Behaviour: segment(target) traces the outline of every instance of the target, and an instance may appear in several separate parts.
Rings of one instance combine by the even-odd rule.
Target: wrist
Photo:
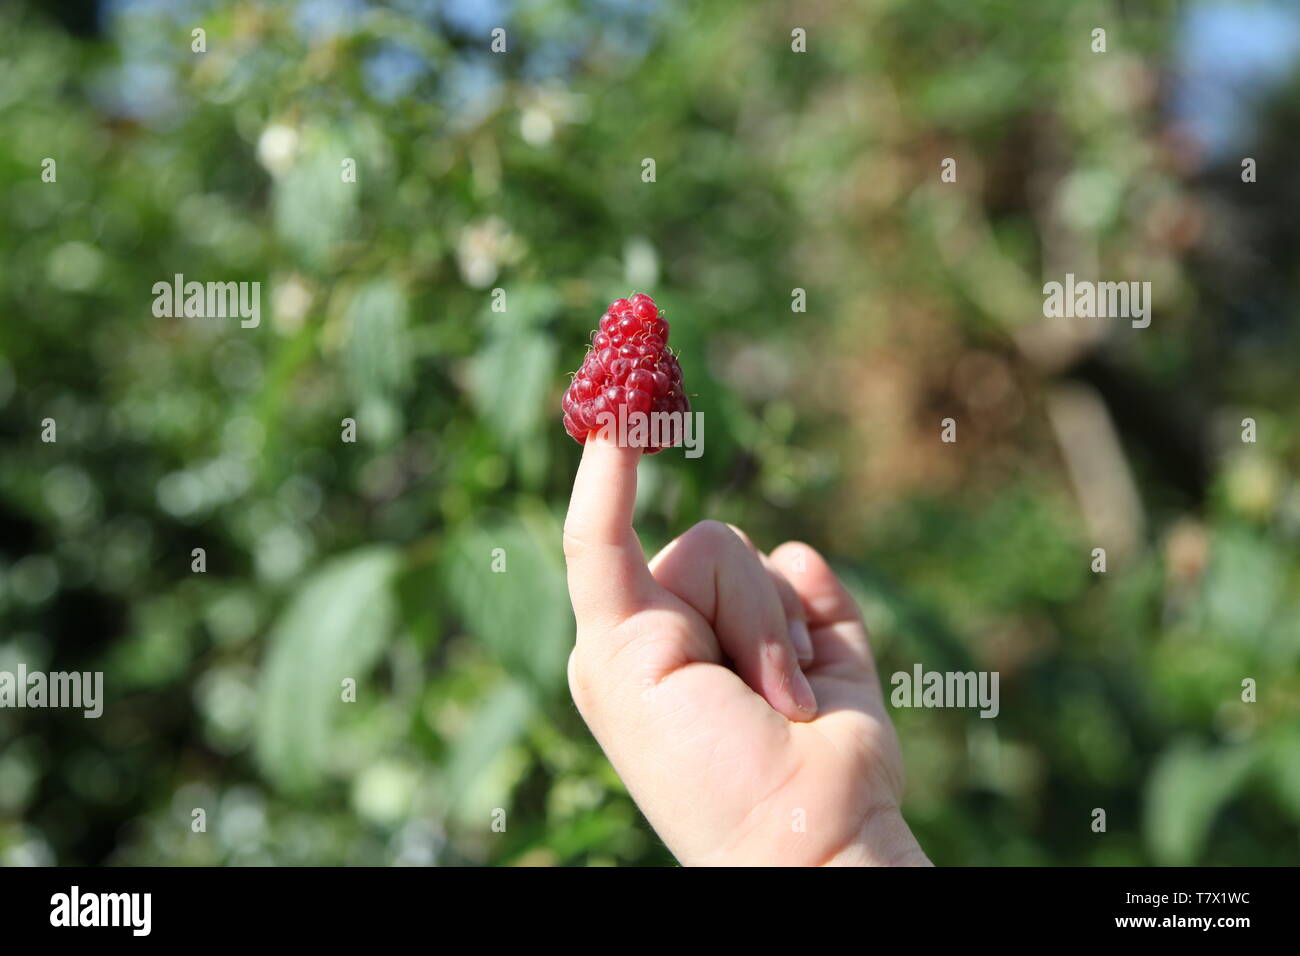
[[[858,836],[823,865],[830,866],[933,866],[897,809],[889,808],[870,813],[864,821]]]

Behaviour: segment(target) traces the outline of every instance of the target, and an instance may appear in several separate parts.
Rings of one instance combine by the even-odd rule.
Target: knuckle
[[[779,555],[784,557],[788,555],[792,560],[796,558],[804,562],[815,552],[811,547],[802,541],[790,540],[782,543],[772,550],[771,554],[774,559]]]
[[[567,527],[563,530],[562,541],[562,545],[563,553],[566,559],[571,560],[579,558],[587,552],[587,547],[583,540],[575,533]]]
[[[582,657],[576,649],[570,654],[567,670],[568,680],[571,696],[580,711],[586,711],[590,706],[593,696],[593,686],[589,672],[584,665]]]
[[[715,519],[707,519],[697,523],[688,530],[683,537],[699,543],[717,546],[723,546],[738,541],[737,537],[730,525]]]
[[[747,533],[737,526],[730,523],[726,523],[726,527],[730,530],[735,537],[748,548],[756,551],[756,549]]]

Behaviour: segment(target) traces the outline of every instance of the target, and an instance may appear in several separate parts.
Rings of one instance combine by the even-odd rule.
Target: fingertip
[[[791,722],[803,722],[813,719],[817,714],[818,702],[808,677],[798,662],[793,648],[783,642],[774,642],[761,649],[756,662],[758,669],[750,678],[745,676],[745,665],[741,663],[740,668],[748,684],[768,702],[771,707]],[[751,659],[748,664],[754,667],[755,661]]]
[[[800,666],[805,666],[814,660],[814,647],[809,629],[805,621],[801,618],[793,618],[788,621],[791,642],[796,654]]]
[[[639,461],[643,453],[642,448],[625,445],[620,445],[611,430],[603,428],[596,428],[589,433],[584,444],[583,459],[590,457],[604,459],[620,465],[635,464]]]
[[[795,705],[798,709],[798,714],[793,718],[797,721],[805,721],[813,719],[817,715],[818,705],[815,694],[807,677],[801,668],[795,667],[793,680],[792,695]]]
[[[575,478],[566,524],[566,530],[593,543],[620,543],[631,530],[636,491],[636,470],[641,452],[635,448],[622,447],[596,429],[588,436]]]
[[[578,621],[606,625],[618,622],[644,606],[654,585],[632,524],[637,488],[636,468],[642,451],[636,448],[622,447],[598,430],[593,430],[584,445],[563,530],[563,549],[567,565],[570,595]]]
[[[769,558],[778,569],[788,576],[807,574],[811,568],[817,571],[829,570],[828,565],[815,548],[801,541],[792,540],[782,543],[770,552]]]
[[[810,624],[816,626],[860,619],[860,613],[856,603],[828,563],[815,548],[803,542],[789,541],[778,546],[770,555],[770,560],[784,574],[796,591],[805,608]]]

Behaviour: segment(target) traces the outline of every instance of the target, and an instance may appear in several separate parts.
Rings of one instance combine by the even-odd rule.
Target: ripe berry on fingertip
[[[680,364],[668,348],[669,324],[650,295],[639,293],[612,301],[598,322],[599,328],[593,335],[593,345],[561,400],[565,430],[577,441],[584,444],[591,430],[601,426],[600,415],[626,409],[627,414],[677,413],[666,436],[652,432],[644,453],[652,454],[680,442],[683,428],[679,416],[689,412],[691,406],[683,388]]]

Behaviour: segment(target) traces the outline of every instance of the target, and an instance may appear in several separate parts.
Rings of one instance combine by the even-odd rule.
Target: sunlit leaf
[[[461,819],[477,818],[476,823],[485,824],[492,809],[507,803],[506,797],[523,768],[504,758],[510,748],[521,738],[534,711],[535,702],[527,687],[516,681],[506,680],[489,690],[481,700],[467,723],[473,731],[457,738],[449,754],[445,776],[446,790],[452,813]]]
[[[273,200],[276,231],[289,247],[310,267],[320,268],[326,265],[338,242],[351,238],[356,215],[358,189],[356,183],[343,182],[341,160],[353,152],[339,136],[331,131],[309,129],[291,134],[299,137],[292,167],[275,181]]]
[[[412,373],[412,357],[407,334],[408,308],[404,290],[392,279],[382,278],[365,285],[353,296],[346,309],[346,339],[344,347],[344,366],[354,396],[359,399],[374,396],[390,397],[408,387]]]
[[[473,365],[472,384],[474,402],[480,416],[488,422],[504,445],[516,444],[536,430],[544,412],[550,412],[544,399],[555,385],[556,346],[547,336],[520,327],[512,323],[503,323],[494,329],[485,348]]]
[[[267,776],[284,789],[299,789],[317,782],[330,763],[331,730],[344,704],[342,697],[343,681],[350,678],[360,683],[381,651],[394,623],[395,602],[392,583],[398,560],[396,552],[385,546],[350,552],[330,562],[305,581],[291,599],[269,636],[269,650],[262,669],[256,739],[256,755]]]
[[[552,690],[563,682],[568,651],[573,641],[573,626],[559,546],[559,529],[542,520],[526,520],[467,530],[459,536],[444,560],[447,594],[463,619],[470,635],[484,644],[509,671],[544,689]]]
[[[1255,762],[1256,754],[1253,749],[1242,747],[1208,750],[1194,744],[1183,744],[1165,753],[1153,772],[1149,785],[1145,821],[1145,830],[1148,843],[1158,862],[1167,865],[1187,865],[1200,860],[1216,815],[1239,790]]]

